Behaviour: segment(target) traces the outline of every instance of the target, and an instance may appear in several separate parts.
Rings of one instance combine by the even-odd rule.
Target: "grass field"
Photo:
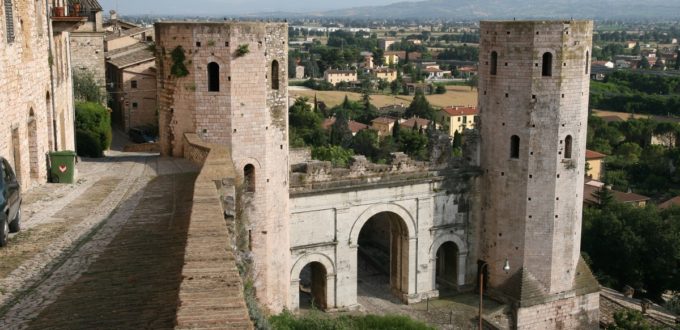
[[[674,117],[653,115],[643,114],[633,114],[624,112],[620,112],[597,110],[593,110],[593,115],[600,117],[617,117],[624,121],[626,121],[632,117],[636,119],[652,119],[657,121],[666,122],[680,122],[680,119]]]
[[[435,94],[426,96],[428,100],[433,106],[438,108],[456,105],[469,106],[477,106],[477,90],[471,91],[469,87],[465,86],[446,86],[448,93],[439,95]],[[317,101],[322,101],[331,107],[342,103],[346,94],[350,100],[359,101],[362,95],[354,92],[336,91],[293,90],[289,90],[290,95],[294,97],[304,96],[312,99],[316,93]],[[375,106],[380,107],[396,104],[403,104],[407,106],[411,103],[413,96],[399,95],[395,96],[389,95],[376,95],[371,95],[371,101]]]

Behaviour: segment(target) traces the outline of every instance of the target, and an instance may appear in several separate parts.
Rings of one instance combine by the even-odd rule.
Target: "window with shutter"
[[[4,0],[5,17],[6,23],[6,30],[7,42],[9,43],[13,43],[15,39],[14,23],[13,16],[13,9],[12,0]]]

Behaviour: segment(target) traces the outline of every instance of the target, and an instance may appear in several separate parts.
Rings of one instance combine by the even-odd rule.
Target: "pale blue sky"
[[[162,15],[166,14],[177,15],[215,15],[215,16],[278,11],[295,12],[306,12],[345,8],[370,5],[383,5],[396,2],[401,0],[99,0],[106,13],[111,9],[116,9],[122,15],[157,14]]]

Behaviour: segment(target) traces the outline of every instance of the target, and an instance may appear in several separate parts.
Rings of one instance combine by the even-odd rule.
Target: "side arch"
[[[291,269],[291,279],[298,280],[299,275],[303,268],[308,264],[313,262],[317,262],[323,265],[326,269],[328,275],[335,275],[336,273],[334,264],[331,258],[324,254],[320,253],[307,253],[298,258],[293,265]]]
[[[348,245],[357,245],[360,231],[368,220],[377,214],[385,212],[390,212],[399,216],[407,227],[409,239],[416,237],[416,228],[414,219],[408,210],[400,205],[392,203],[385,203],[373,205],[364,211],[354,222],[351,228],[348,240]]]
[[[436,271],[437,252],[442,245],[447,242],[452,242],[458,247],[457,272],[457,276],[456,281],[459,288],[465,284],[465,280],[467,269],[466,269],[468,253],[468,247],[464,240],[457,234],[449,232],[437,234],[429,250],[430,260],[430,265],[432,270],[432,290],[436,289]]]

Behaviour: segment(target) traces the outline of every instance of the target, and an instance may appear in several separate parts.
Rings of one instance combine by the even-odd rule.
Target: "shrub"
[[[98,103],[90,102],[82,102],[76,104],[76,130],[81,132],[80,136],[85,140],[76,142],[80,146],[81,144],[86,148],[81,155],[80,147],[78,149],[78,154],[82,156],[101,157],[103,150],[107,150],[111,143],[112,137],[112,133],[110,115],[107,109]],[[87,146],[93,142],[89,139],[95,139],[101,152],[89,154],[85,154],[86,151],[89,153],[95,150]]]
[[[185,51],[181,46],[177,46],[171,53],[172,61],[173,59],[173,64],[171,68],[171,74],[179,78],[187,76],[189,72],[185,65],[184,61],[186,60]]]
[[[334,166],[339,167],[348,167],[350,158],[354,155],[353,150],[344,148],[340,146],[330,146],[328,147],[322,146],[320,147],[314,147],[312,150],[312,158],[315,159],[325,161],[330,161]]]
[[[295,316],[287,310],[282,313],[270,318],[270,323],[273,329],[401,329],[405,330],[409,329],[428,330],[433,328],[423,323],[411,319],[405,316],[389,315],[385,316],[367,315],[360,316],[344,315],[337,317],[333,317],[318,311],[314,311],[301,316]]]
[[[98,103],[102,102],[103,99],[100,88],[95,81],[93,73],[89,71],[74,71],[73,76],[73,80],[74,96],[77,101],[97,102]]]
[[[88,131],[77,129],[76,132],[76,145],[79,156],[97,158],[103,156],[103,151],[99,142],[98,137],[94,134]]]

